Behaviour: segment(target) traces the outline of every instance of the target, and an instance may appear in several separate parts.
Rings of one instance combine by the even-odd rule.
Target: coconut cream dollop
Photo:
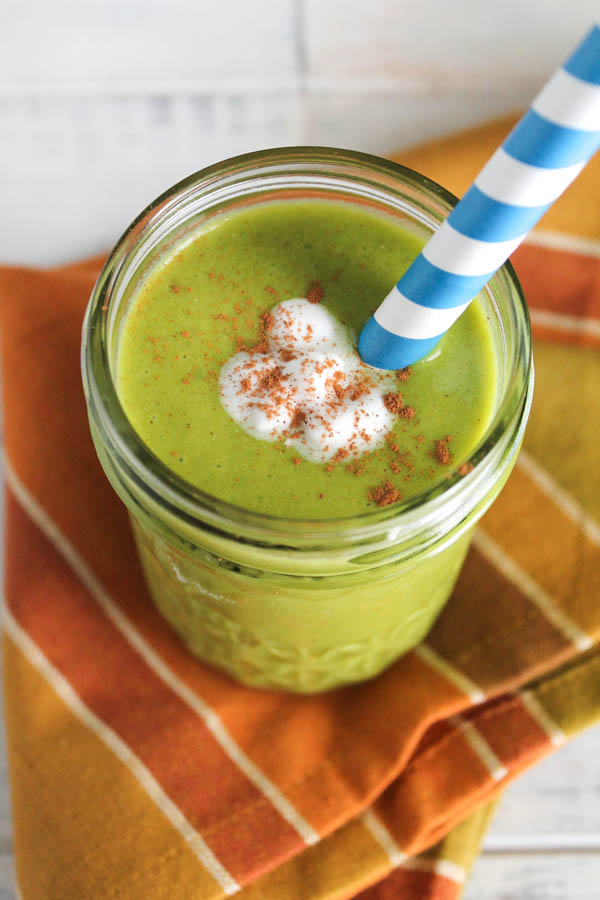
[[[283,441],[308,460],[318,462],[357,457],[381,444],[397,418],[389,402],[389,396],[396,386],[395,374],[365,366],[359,357],[354,336],[325,307],[302,298],[295,298],[277,304],[266,317],[265,337],[255,349],[239,351],[222,366],[219,380],[220,398],[226,411],[243,430],[256,438],[271,441]]]

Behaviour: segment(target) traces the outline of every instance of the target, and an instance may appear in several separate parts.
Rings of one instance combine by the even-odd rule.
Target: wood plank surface
[[[275,84],[294,73],[294,0],[262,0],[257,4],[236,0],[199,3],[195,0],[169,0],[168,4],[146,0],[83,0],[75,3],[70,0],[23,0],[3,5],[0,35],[0,70],[11,74],[11,80],[3,87],[21,90],[36,86],[46,91],[53,88],[71,89],[78,84],[136,84],[144,88],[151,84],[164,83],[175,85],[192,80],[215,84],[222,80],[246,79],[250,73],[253,79]]]
[[[308,67],[311,74],[323,77],[366,75],[375,78],[397,76],[412,79],[415,86],[421,80],[444,83],[448,91],[467,85],[473,93],[490,89],[502,90],[507,81],[535,82],[544,78],[545,71],[562,63],[566,46],[574,47],[597,12],[597,6],[587,0],[571,3],[567,17],[564,3],[559,0],[534,0],[524,4],[508,0],[483,4],[478,0],[460,0],[454,3],[443,3],[438,0],[422,0],[417,4],[399,3],[395,0],[371,0],[368,4],[343,0],[305,0],[305,29]]]
[[[600,895],[600,861],[598,853],[514,854],[483,855],[476,861],[473,871],[462,896],[462,900],[572,900],[597,900]]]

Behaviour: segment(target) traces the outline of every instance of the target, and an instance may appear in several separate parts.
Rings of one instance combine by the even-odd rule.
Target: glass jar
[[[480,296],[491,325],[496,352],[498,389],[490,425],[471,455],[472,472],[463,477],[456,474],[408,501],[346,519],[300,521],[259,514],[224,502],[190,485],[158,460],[136,434],[122,409],[114,384],[119,333],[137,285],[186,236],[226,212],[266,201],[312,197],[361,205],[384,212],[424,239],[448,215],[456,198],[428,179],[394,163],[363,154],[322,148],[289,148],[249,154],[217,164],[186,179],[158,198],[134,221],[113,250],[94,289],[83,325],[82,369],[91,429],[99,458],[112,485],[129,510],[142,565],[156,606],[195,655],[248,685],[311,693],[372,677],[424,638],[450,595],[467,550],[473,526],[498,495],[515,461],[530,407],[533,381],[529,324],[524,298],[511,265],[504,265]]]

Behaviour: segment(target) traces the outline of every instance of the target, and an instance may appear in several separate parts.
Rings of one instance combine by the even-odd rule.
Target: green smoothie
[[[496,497],[514,463],[531,397],[530,347],[527,316],[512,273],[500,273],[444,337],[432,354],[406,371],[382,374],[362,364],[355,349],[361,327],[418,253],[429,233],[450,211],[453,198],[421,176],[377,158],[326,148],[283,148],[228,160],[186,179],[145,210],[117,244],[94,291],[84,326],[83,374],[93,439],[107,476],[129,511],[144,571],[155,605],[195,656],[249,685],[311,693],[371,678],[424,638],[450,595],[466,553],[473,526]]]
[[[196,487],[232,504],[271,515],[303,519],[338,518],[361,514],[389,502],[402,501],[435,487],[462,466],[488,426],[497,395],[496,364],[491,333],[479,303],[473,303],[427,360],[398,375],[388,394],[400,399],[392,429],[373,451],[345,456],[343,451],[324,463],[306,459],[284,440],[260,440],[243,430],[225,410],[218,391],[221,366],[241,348],[256,348],[265,337],[264,322],[279,302],[311,293],[355,339],[365,321],[420,250],[420,241],[389,218],[348,204],[301,200],[267,203],[215,220],[209,229],[195,234],[162,260],[137,291],[121,332],[117,370],[119,397],[134,428],[160,461]]]

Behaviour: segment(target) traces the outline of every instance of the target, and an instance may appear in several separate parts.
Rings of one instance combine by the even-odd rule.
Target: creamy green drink
[[[490,422],[497,390],[497,370],[492,337],[479,303],[473,304],[428,360],[390,379],[384,389],[390,406],[400,397],[386,437],[372,450],[350,452],[344,444],[323,463],[304,458],[292,442],[260,439],[245,432],[225,410],[218,390],[221,367],[241,346],[253,350],[266,340],[265,351],[244,358],[264,358],[270,336],[264,325],[280,301],[318,293],[318,302],[348,328],[353,347],[364,320],[416,256],[421,243],[392,219],[343,204],[313,200],[265,204],[227,216],[191,237],[162,262],[138,290],[122,331],[117,368],[118,392],[131,424],[162,462],[197,487],[231,503],[263,513],[294,518],[333,518],[357,515],[373,507],[378,486],[390,483],[403,500],[429,489],[466,461]],[[334,389],[352,391],[352,378],[330,382],[331,400],[336,401]],[[275,353],[271,367],[285,366]]]
[[[364,322],[417,254],[439,213],[419,208],[449,203],[431,183],[380,160],[332,151],[293,150],[242,158],[183,183],[138,220],[119,246],[96,290],[86,323],[88,343],[83,367],[92,431],[106,473],[129,508],[144,570],[156,605],[196,655],[251,685],[312,692],[371,677],[424,637],[449,596],[467,550],[472,526],[498,493],[514,461],[528,404],[529,354],[526,321],[512,325],[514,298],[500,310],[501,293],[518,295],[510,279],[471,305],[429,358],[400,373],[381,373],[363,365],[356,352],[356,339]],[[232,192],[219,193],[234,171],[240,185]],[[290,171],[309,159],[313,178]],[[198,213],[195,197],[203,192],[211,201]],[[292,161],[282,190],[282,160]],[[411,196],[399,202],[394,181]]]

